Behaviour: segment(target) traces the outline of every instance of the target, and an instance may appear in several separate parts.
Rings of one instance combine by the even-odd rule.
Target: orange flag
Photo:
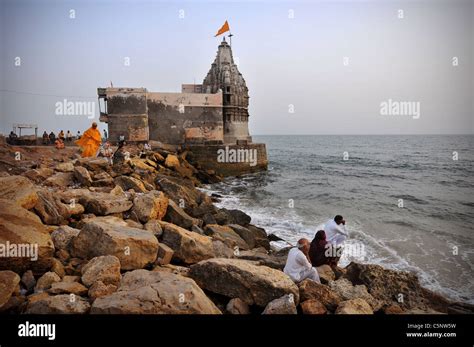
[[[228,31],[230,31],[229,25],[227,21],[227,19],[224,24],[218,31],[215,36],[216,37]]]

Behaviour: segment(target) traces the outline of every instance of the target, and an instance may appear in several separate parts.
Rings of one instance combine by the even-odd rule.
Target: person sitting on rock
[[[296,284],[306,279],[312,280],[318,283],[320,283],[319,275],[316,269],[312,265],[308,259],[308,254],[310,247],[310,243],[307,239],[303,238],[297,242],[297,246],[293,248],[289,251],[287,260],[286,264],[284,268],[284,273],[288,275]]]
[[[329,221],[325,224],[324,229],[326,236],[327,242],[328,242],[334,245],[339,246],[345,241],[348,236],[348,234],[345,228],[345,222],[344,218],[340,215],[336,215],[334,219]]]
[[[57,138],[55,142],[55,145],[56,149],[64,149],[65,147],[63,140],[61,138]]]
[[[332,245],[326,240],[326,235],[324,230],[319,230],[316,234],[314,238],[311,242],[309,253],[309,257],[311,262],[314,267],[316,267],[327,264],[328,265],[333,266],[337,265],[338,258],[331,256],[331,249]]]

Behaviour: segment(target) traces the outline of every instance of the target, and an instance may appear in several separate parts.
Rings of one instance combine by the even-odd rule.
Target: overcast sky
[[[150,91],[179,92],[181,83],[201,83],[212,63],[221,38],[214,38],[214,34],[227,18],[233,34],[232,48],[250,92],[250,134],[405,134],[474,133],[474,18],[474,1],[337,1],[301,2],[239,1],[235,2],[71,1],[1,1],[1,47],[1,117],[0,132],[8,133],[13,123],[38,123],[40,134],[45,130],[85,130],[91,123],[86,115],[55,115],[56,103],[64,100],[97,102],[96,88],[109,86],[111,80],[115,87],[145,87]],[[420,108],[419,118],[414,115],[381,114],[381,103],[390,101],[412,102]]]

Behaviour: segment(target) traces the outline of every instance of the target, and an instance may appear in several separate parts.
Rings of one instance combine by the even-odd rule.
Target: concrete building
[[[244,79],[233,59],[231,47],[224,38],[218,47],[216,58],[202,84],[182,84],[182,93],[150,92],[143,88],[98,88],[100,120],[108,124],[109,139],[114,143],[122,137],[129,142],[145,142],[152,141],[192,148],[193,152],[208,156],[221,148],[230,146],[239,149],[256,149],[260,152],[258,164],[242,172],[258,171],[267,168],[266,150],[264,144],[253,144],[248,128],[249,115],[248,111],[249,101],[248,89]],[[225,175],[231,174],[236,169],[235,175],[242,173],[237,162],[230,166],[216,162],[208,166],[217,172],[221,168],[227,167]],[[199,162],[205,158],[197,159]]]

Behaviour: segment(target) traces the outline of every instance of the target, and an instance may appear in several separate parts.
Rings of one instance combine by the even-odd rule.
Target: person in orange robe
[[[101,143],[101,135],[97,127],[97,123],[92,123],[92,127],[85,131],[79,140],[75,141],[76,144],[82,148],[82,157],[95,157]]]

